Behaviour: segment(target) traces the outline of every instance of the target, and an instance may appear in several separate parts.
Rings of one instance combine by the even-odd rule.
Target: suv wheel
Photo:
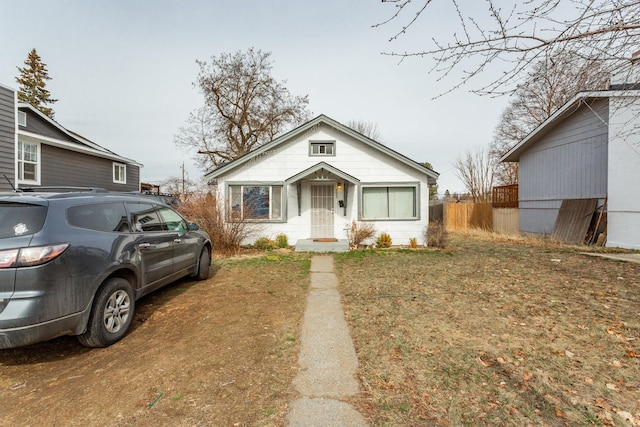
[[[210,270],[211,259],[209,251],[205,245],[202,250],[199,260],[196,274],[193,276],[198,280],[205,280],[209,278]]]
[[[125,334],[132,320],[135,306],[135,302],[131,286],[127,280],[120,278],[111,278],[105,282],[96,295],[88,323],[86,332],[78,336],[78,339],[82,345],[89,347],[106,347],[120,340]]]

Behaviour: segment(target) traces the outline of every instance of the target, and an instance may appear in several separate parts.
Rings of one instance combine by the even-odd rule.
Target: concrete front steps
[[[298,239],[295,244],[295,252],[316,252],[320,253],[341,252],[345,252],[349,251],[349,244],[347,239]]]

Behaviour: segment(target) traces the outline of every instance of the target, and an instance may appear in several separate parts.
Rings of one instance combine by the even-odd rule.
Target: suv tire
[[[133,292],[130,283],[126,280],[122,278],[109,278],[99,289],[94,300],[86,331],[85,333],[78,335],[78,339],[83,346],[90,347],[106,347],[120,340],[126,333],[132,321],[135,307],[135,302]]]
[[[209,250],[207,246],[204,246],[200,255],[196,273],[193,277],[197,280],[205,280],[209,278],[210,270],[211,258]]]

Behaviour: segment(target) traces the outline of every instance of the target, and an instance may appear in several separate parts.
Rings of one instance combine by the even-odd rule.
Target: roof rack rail
[[[110,191],[102,188],[90,187],[59,186],[42,186],[40,187],[21,187],[16,190],[23,192],[81,192],[102,193],[106,193]]]

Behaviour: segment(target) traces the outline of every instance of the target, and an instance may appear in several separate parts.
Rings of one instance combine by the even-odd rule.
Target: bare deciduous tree
[[[347,124],[348,127],[369,138],[377,142],[381,142],[381,135],[378,128],[377,124],[373,122],[368,122],[360,120],[350,120]]]
[[[198,164],[205,168],[233,160],[270,141],[278,134],[291,127],[299,124],[308,119],[308,96],[292,96],[285,86],[286,81],[278,82],[271,74],[272,66],[269,53],[250,49],[246,52],[226,53],[211,58],[211,62],[197,61],[200,67],[200,72],[195,84],[205,97],[205,106],[190,115],[187,127],[181,129],[174,141],[176,145],[192,150],[194,149],[207,157]]]
[[[462,71],[462,79],[452,83],[449,91],[461,87],[487,70],[493,71],[489,81],[479,82],[474,92],[485,94],[509,93],[524,79],[524,71],[544,57],[550,57],[549,52],[572,52],[587,60],[601,61],[611,72],[628,63],[631,54],[640,44],[640,0],[574,0],[567,2],[556,0],[532,0],[521,2],[509,2],[497,0],[487,0],[481,3],[473,0],[453,0],[444,3],[427,0],[382,0],[395,8],[389,19],[375,26],[401,24],[401,28],[395,31],[389,41],[396,41],[426,20],[432,19],[456,21],[450,33],[441,32],[432,34],[424,49],[416,52],[391,52],[387,54],[403,58],[428,56],[434,59],[433,71],[443,78],[453,71]]]
[[[181,178],[176,176],[172,176],[160,182],[159,184],[162,193],[174,195],[179,196],[183,199],[188,198],[197,191],[197,184],[193,181],[188,178]]]
[[[468,150],[462,155],[457,158],[454,164],[454,172],[463,183],[470,194],[474,203],[491,202],[494,176],[494,166],[489,157],[487,151],[481,149],[474,151]]]
[[[586,90],[599,90],[607,88],[610,75],[601,62],[597,61],[585,61],[579,55],[563,52],[544,59],[534,65],[529,73],[525,82],[517,87],[508,105],[503,112],[494,131],[494,138],[489,148],[489,154],[495,165],[495,178],[498,183],[503,185],[516,184],[518,180],[518,163],[498,163],[499,158],[532,131],[578,92]]]

